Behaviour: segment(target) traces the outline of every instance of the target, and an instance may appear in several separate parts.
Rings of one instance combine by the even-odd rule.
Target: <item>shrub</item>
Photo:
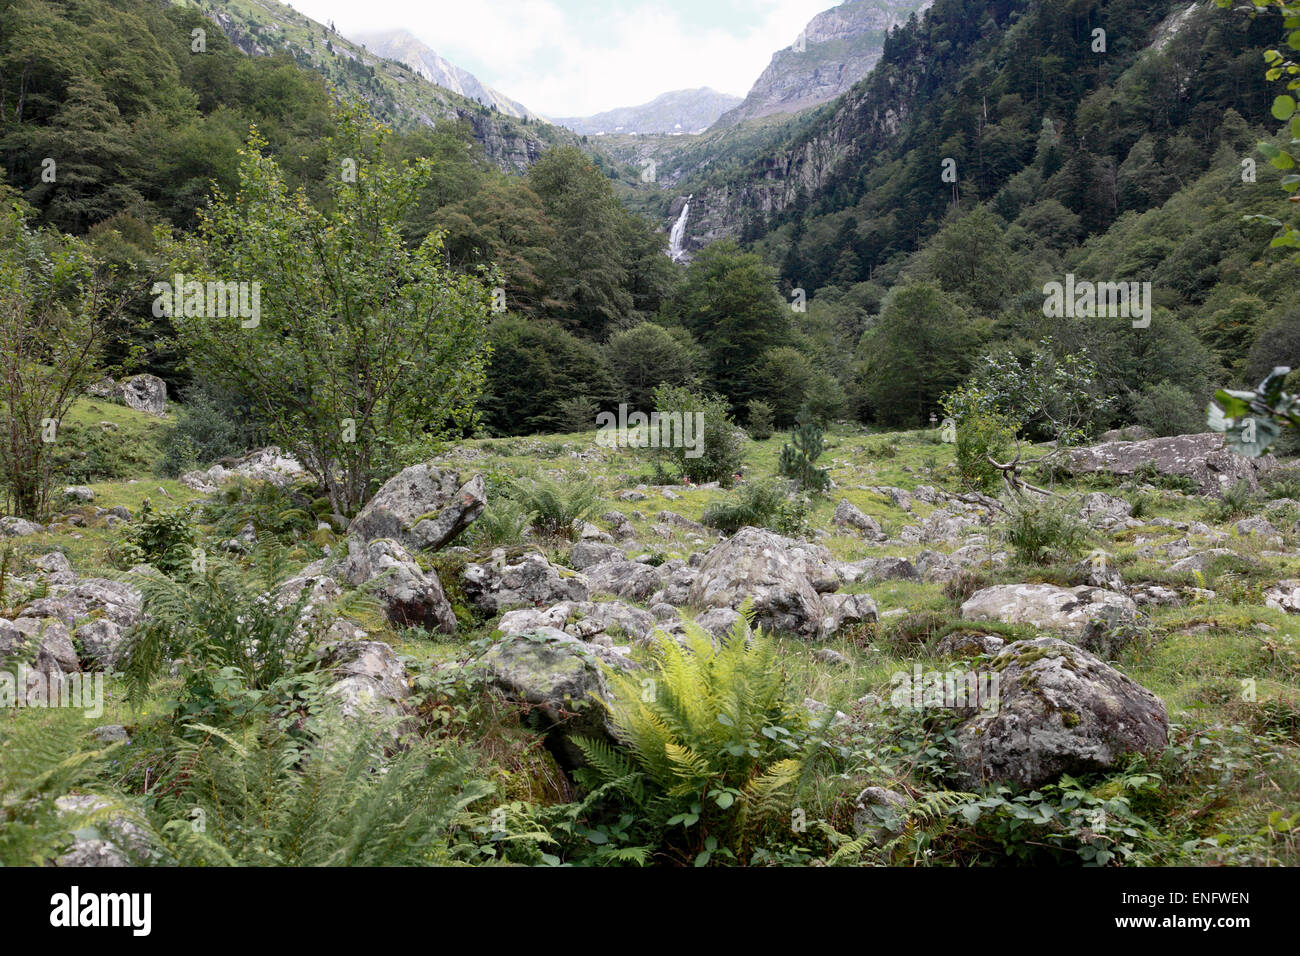
[[[466,537],[476,548],[487,549],[521,543],[532,522],[533,516],[524,505],[507,496],[501,496],[493,499],[466,533]]]
[[[1270,499],[1278,499],[1289,498],[1295,500],[1300,500],[1300,466],[1290,466],[1275,469],[1264,473],[1260,478],[1260,488],[1263,495]]]
[[[1147,386],[1131,398],[1132,423],[1147,427],[1158,437],[1168,437],[1202,432],[1204,425],[1204,403],[1199,401],[1184,388],[1167,380]]]
[[[656,409],[660,414],[703,415],[703,434],[693,434],[698,448],[672,447],[658,449],[659,460],[668,462],[682,479],[695,483],[717,481],[724,486],[730,486],[743,463],[745,436],[732,420],[725,399],[711,395],[703,395],[678,386],[661,386],[654,391]]]
[[[599,407],[590,397],[584,396],[568,397],[559,403],[559,427],[566,432],[584,432],[591,431],[596,425]]]
[[[985,493],[998,493],[1002,483],[1002,473],[988,461],[989,457],[1001,461],[1007,458],[1015,433],[1015,423],[997,409],[994,395],[973,385],[966,385],[944,397],[943,410],[955,426],[956,462],[959,477],[966,484]]]
[[[808,507],[806,499],[791,494],[791,489],[782,483],[754,481],[744,484],[731,496],[713,502],[705,511],[701,519],[704,524],[730,535],[744,527],[765,527],[785,535],[799,535],[805,530]]]
[[[745,614],[719,646],[698,626],[687,624],[687,644],[659,635],[649,673],[654,693],[646,694],[646,672],[610,673],[609,717],[625,750],[589,738],[577,741],[590,765],[579,772],[585,784],[617,813],[630,809],[643,857],[654,851],[700,866],[719,858],[743,862],[765,817],[779,813],[800,772],[799,739],[807,718],[790,688],[771,638],[751,631]]]
[[[774,431],[774,409],[770,404],[761,400],[754,400],[748,406],[748,432],[751,438],[758,441],[764,441],[770,438]]]
[[[119,564],[126,568],[141,564],[148,564],[167,575],[171,575],[192,564],[193,550],[198,540],[198,534],[191,522],[192,509],[184,508],[156,512],[147,500],[137,519],[129,528],[125,539],[118,553]]]
[[[830,486],[829,470],[817,468],[815,462],[821,455],[824,449],[822,428],[812,421],[806,420],[798,425],[792,433],[792,444],[783,445],[778,465],[778,473],[795,483],[801,489],[816,493],[828,490]]]
[[[1088,539],[1088,528],[1070,513],[1062,502],[1051,498],[1023,499],[1011,508],[1004,533],[1008,543],[1014,550],[1019,560],[1027,564],[1045,564],[1055,560],[1066,560],[1077,556],[1083,549]]]
[[[283,488],[270,482],[239,479],[225,486],[204,505],[200,514],[204,521],[213,525],[216,533],[223,537],[239,536],[250,524],[258,538],[272,536],[288,543],[298,541],[314,532],[319,521],[332,515],[328,499],[311,497],[317,486],[309,484]]]
[[[191,469],[243,453],[256,444],[256,436],[248,427],[237,423],[234,410],[225,406],[205,390],[193,390],[187,393],[185,403],[178,406],[176,423],[167,433],[163,443],[162,474],[173,477]]]

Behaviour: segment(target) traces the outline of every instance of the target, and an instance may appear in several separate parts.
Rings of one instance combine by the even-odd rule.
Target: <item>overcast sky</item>
[[[641,104],[668,90],[707,86],[743,97],[778,49],[791,45],[809,20],[838,0],[291,0],[294,8],[320,22],[332,20],[343,35],[404,27],[451,62],[475,74],[481,81],[545,116],[585,116],[611,108]]]

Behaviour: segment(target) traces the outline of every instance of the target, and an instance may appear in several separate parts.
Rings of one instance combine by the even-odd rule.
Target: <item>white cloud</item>
[[[409,30],[447,59],[477,75],[480,80],[541,113],[554,116],[577,116],[644,102],[670,90],[706,86],[743,96],[777,50],[792,43],[807,21],[836,0],[752,0],[727,6],[704,0],[454,0],[425,3],[397,0],[296,0],[294,8],[319,21],[333,20],[343,35],[400,27]]]

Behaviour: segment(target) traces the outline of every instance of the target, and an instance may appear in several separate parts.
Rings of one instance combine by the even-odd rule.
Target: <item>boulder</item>
[[[167,384],[160,378],[147,374],[141,374],[124,379],[117,383],[113,391],[114,396],[129,408],[158,416],[165,415],[167,406]]]
[[[10,516],[8,517],[0,518],[0,537],[12,538],[30,536],[43,533],[46,529],[39,524],[16,517]]]
[[[306,473],[301,464],[294,458],[281,452],[280,448],[272,446],[252,452],[239,458],[228,459],[206,470],[188,472],[179,479],[182,485],[205,494],[212,494],[222,486],[235,480],[264,481],[281,488],[287,488],[302,479]],[[129,512],[119,517],[130,521]]]
[[[1193,554],[1179,560],[1170,565],[1168,569],[1171,573],[1204,574],[1221,558],[1242,560],[1247,563],[1253,563],[1252,559],[1246,558],[1229,549],[1216,548]]]
[[[875,845],[881,847],[904,832],[910,802],[907,797],[895,791],[875,786],[863,789],[857,799],[853,823],[856,836],[861,837],[870,834]]]
[[[544,627],[520,634],[508,635],[491,646],[477,661],[489,685],[501,691],[508,699],[524,705],[539,718],[553,752],[563,767],[580,767],[585,761],[581,752],[572,742],[574,737],[594,737],[613,741],[613,731],[607,726],[605,709],[601,702],[608,694],[598,648],[555,628]],[[603,660],[613,666],[622,666],[618,655],[607,655]]]
[[[82,649],[82,656],[88,666],[110,670],[114,669],[123,651],[123,631],[118,625],[109,620],[100,618],[79,627],[76,632],[77,640]]]
[[[622,561],[627,559],[627,555],[624,550],[613,545],[594,541],[584,540],[574,544],[570,553],[570,565],[575,569],[581,571],[596,565],[610,561]]]
[[[611,646],[617,641],[645,642],[651,638],[655,630],[656,618],[650,613],[621,602],[566,602],[545,609],[527,608],[507,612],[496,627],[507,635],[525,633],[541,628],[561,630],[583,641],[594,642],[603,637],[611,639],[604,646]]]
[[[1300,614],[1300,580],[1292,580],[1279,581],[1278,585],[1265,591],[1264,596],[1266,606],[1294,614]]]
[[[1169,726],[1164,703],[1154,694],[1081,648],[1049,636],[1008,645],[989,665],[998,676],[996,708],[981,710],[957,727],[955,753],[962,774],[975,783],[1004,782],[1030,789],[1052,781],[1062,775],[1109,771],[1119,766],[1127,754],[1161,755],[1167,746]]]
[[[462,574],[462,583],[468,597],[481,610],[490,615],[521,606],[550,606],[565,601],[588,601],[591,590],[587,579],[583,574],[552,564],[542,555],[534,552],[526,553],[515,564],[507,564],[504,551],[496,551],[488,563],[466,565]]]
[[[1132,505],[1126,500],[1098,492],[1085,495],[1078,512],[1080,519],[1091,527],[1102,530],[1113,530],[1125,527],[1132,513]]]
[[[1224,436],[1218,432],[1147,440],[1110,442],[1092,447],[1072,450],[1068,462],[1069,469],[1075,474],[1102,473],[1127,477],[1152,466],[1159,475],[1185,477],[1193,480],[1202,494],[1217,496],[1243,479],[1253,488],[1257,487],[1260,474],[1276,466],[1276,459],[1271,455],[1256,459],[1248,459],[1233,452],[1225,446]]]
[[[374,641],[344,641],[323,646],[316,654],[323,668],[337,678],[326,690],[326,697],[335,703],[342,716],[350,720],[395,722],[407,714],[406,699],[410,696],[409,677],[404,666],[389,645]]]
[[[94,501],[95,497],[94,493],[90,488],[83,486],[72,486],[64,488],[63,493],[66,500],[86,504]]]
[[[832,517],[832,524],[837,526],[851,528],[862,533],[866,537],[875,541],[882,541],[888,538],[879,524],[846,499],[842,499],[837,506]]]
[[[660,577],[655,568],[642,563],[624,560],[612,560],[586,568],[585,573],[593,593],[604,593],[643,603],[660,588]]]
[[[93,578],[80,581],[63,594],[49,597],[33,602],[23,611],[22,616],[35,618],[50,617],[58,619],[69,629],[76,627],[78,619],[94,616],[108,620],[125,630],[137,622],[141,614],[142,596],[138,590],[123,582],[106,579]]]
[[[968,658],[986,655],[993,655],[1001,651],[1006,645],[1005,639],[1000,636],[967,630],[960,630],[948,634],[941,639],[935,649],[935,656],[943,658]]]
[[[75,836],[71,847],[54,862],[60,867],[130,867],[142,865],[149,861],[155,849],[145,828],[133,820],[126,808],[112,809],[115,805],[103,797],[91,795],[66,795],[55,799],[55,806],[58,813]],[[101,814],[99,821],[88,827],[77,825],[92,814]]]
[[[383,604],[389,621],[399,627],[420,627],[449,634],[456,633],[456,617],[436,575],[424,572],[407,550],[393,540],[377,539],[366,543],[355,537],[348,539],[348,556],[341,569],[344,581],[351,587],[369,586]]]
[[[879,617],[877,605],[868,594],[829,594],[822,597],[824,613],[821,629],[821,637],[830,637],[846,626],[877,621]]]
[[[913,564],[904,558],[892,557],[863,559],[859,561],[839,564],[835,570],[842,584],[850,584],[859,582],[868,583],[887,580],[920,580],[921,575]]]
[[[995,585],[976,592],[961,607],[961,618],[971,621],[996,621],[1009,624],[1028,624],[1040,629],[1055,631],[1079,646],[1109,654],[1131,635],[1137,616],[1137,607],[1130,598],[1110,590],[1086,586],[1063,588],[1048,584]]]
[[[477,519],[486,506],[486,492],[483,477],[478,474],[463,484],[458,474],[421,463],[406,469],[386,483],[350,524],[349,533],[367,541],[382,537],[397,540],[411,551],[438,550],[456,537]]]
[[[732,537],[711,549],[701,565],[689,593],[688,603],[699,609],[724,608],[738,610],[747,599],[752,599],[757,625],[766,630],[787,632],[810,638],[817,636],[824,615],[821,598],[791,555],[788,541],[769,531],[744,527]]]

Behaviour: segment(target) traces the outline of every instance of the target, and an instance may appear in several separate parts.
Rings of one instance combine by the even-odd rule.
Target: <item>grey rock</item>
[[[562,602],[547,609],[527,608],[506,612],[496,628],[506,634],[521,634],[541,628],[561,630],[581,640],[590,642],[603,635],[619,640],[647,642],[655,631],[656,618],[650,613],[620,602]]]
[[[585,575],[552,564],[541,554],[529,552],[512,564],[507,563],[504,552],[497,551],[488,563],[465,565],[462,576],[462,583],[468,597],[481,610],[491,615],[520,606],[550,606],[565,601],[588,601],[591,589]]]
[[[955,754],[963,775],[975,782],[1006,782],[1030,789],[1065,775],[1114,770],[1128,754],[1160,755],[1167,748],[1169,724],[1164,704],[1156,695],[1082,649],[1055,638],[1045,637],[1011,644],[990,665],[999,675],[998,706],[965,720],[957,729]]]
[[[941,639],[935,649],[936,656],[948,658],[967,658],[985,655],[993,655],[1001,651],[1006,645],[1005,639],[1000,636],[965,630],[950,633]]]
[[[660,577],[655,568],[635,561],[615,560],[601,563],[588,568],[584,572],[593,593],[603,593],[642,603],[659,589]]]
[[[570,565],[577,570],[582,571],[595,565],[610,561],[623,561],[627,559],[627,555],[624,550],[613,545],[586,540],[574,543],[570,555]]]
[[[1137,617],[1136,605],[1129,597],[1106,589],[1084,586],[1067,589],[1047,584],[996,585],[976,592],[961,607],[962,619],[974,621],[997,621],[1010,624],[1028,624],[1041,629],[1055,631],[1080,646],[1109,654],[1131,636]]]
[[[757,624],[766,630],[794,633],[807,638],[815,637],[821,625],[823,610],[820,596],[792,559],[788,542],[772,532],[753,528],[744,528],[731,538],[715,546],[706,557],[690,590],[688,603],[700,609],[722,608],[739,609],[746,599],[752,599]]]
[[[143,374],[124,379],[117,383],[113,391],[114,396],[125,404],[129,408],[158,416],[165,415],[167,406],[167,389],[165,381],[153,375]]]
[[[846,499],[842,499],[837,506],[832,517],[832,525],[851,528],[858,531],[871,540],[882,541],[887,537],[878,522],[863,512]]]
[[[486,494],[483,476],[477,475],[462,484],[460,475],[421,463],[406,469],[387,482],[350,524],[349,533],[367,540],[386,538],[397,540],[411,551],[436,550],[447,544],[475,521],[486,507]]]
[[[25,537],[43,533],[46,529],[38,524],[16,517],[8,517],[0,518],[0,537]]]
[[[876,602],[867,594],[829,594],[823,596],[824,617],[821,626],[821,634],[823,638],[832,636],[845,627],[857,624],[875,622],[880,618]]]
[[[1252,488],[1258,486],[1258,475],[1275,467],[1277,462],[1271,455],[1256,459],[1247,459],[1226,448],[1223,434],[1208,433],[1128,442],[1113,442],[1071,451],[1068,464],[1074,474],[1105,473],[1120,476],[1130,476],[1151,465],[1161,475],[1186,477],[1194,480],[1201,494],[1217,495],[1244,479]]]
[[[420,627],[449,634],[456,633],[456,617],[436,574],[424,572],[409,552],[394,540],[376,539],[366,543],[354,537],[348,539],[348,555],[341,572],[347,584],[354,588],[366,586],[375,593],[384,606],[389,621],[399,627]]]

